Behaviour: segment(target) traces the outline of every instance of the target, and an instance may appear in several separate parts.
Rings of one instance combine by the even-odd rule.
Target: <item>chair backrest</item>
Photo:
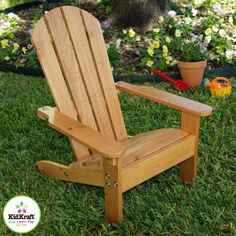
[[[111,70],[99,21],[89,13],[76,7],[66,6],[56,8],[46,13],[37,23],[32,36],[32,42],[35,47],[38,57],[58,109],[62,112],[73,118],[77,118],[84,124],[104,134],[106,134],[119,141],[125,139],[127,135],[118,98]]]

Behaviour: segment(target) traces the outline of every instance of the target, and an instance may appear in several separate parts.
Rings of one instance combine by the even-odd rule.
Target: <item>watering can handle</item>
[[[218,77],[214,79],[213,78],[212,82],[222,81],[226,82],[226,85],[227,83],[230,87],[230,84],[229,80],[224,77]]]

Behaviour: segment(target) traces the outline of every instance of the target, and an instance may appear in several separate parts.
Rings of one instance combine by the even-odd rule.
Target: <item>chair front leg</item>
[[[120,158],[113,159],[109,159],[103,158],[104,175],[105,183],[104,189],[105,197],[105,218],[111,223],[117,223],[121,224],[123,220],[123,215],[122,196],[122,192],[121,171],[121,162]]]
[[[187,113],[182,112],[182,119],[181,123],[182,129],[194,135],[195,135],[196,139],[195,140],[195,145],[194,156],[193,156],[186,160],[181,163],[180,164],[180,177],[182,181],[186,182],[190,182],[194,181],[197,176],[197,167],[198,151],[199,131],[200,121],[200,117],[198,116]]]

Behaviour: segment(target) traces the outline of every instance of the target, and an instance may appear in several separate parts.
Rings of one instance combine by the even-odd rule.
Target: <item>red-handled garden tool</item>
[[[192,87],[184,82],[185,81],[179,80],[175,80],[166,75],[159,71],[155,69],[152,69],[152,72],[157,75],[165,79],[171,83],[173,84],[174,89],[182,91],[185,90],[192,88]]]

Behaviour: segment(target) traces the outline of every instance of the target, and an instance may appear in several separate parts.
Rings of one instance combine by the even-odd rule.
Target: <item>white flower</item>
[[[115,45],[116,43],[116,48],[119,48],[121,43],[121,39],[119,38],[117,39]]]
[[[198,6],[203,5],[201,4],[205,1],[203,0],[194,0],[194,5]]]
[[[6,29],[10,27],[10,23],[8,22],[4,22],[1,27],[3,28],[1,29]]]
[[[226,36],[226,31],[223,29],[222,28],[219,32],[219,35],[223,38],[227,37]]]
[[[15,18],[17,20],[21,19],[15,14],[11,12],[7,14],[8,18],[10,19]]]
[[[190,23],[191,25],[192,19],[190,17],[186,17],[185,20],[185,24],[189,25]]]
[[[228,35],[226,35],[226,39],[229,41],[234,41],[234,38]]]
[[[178,37],[182,36],[181,35],[181,31],[177,29],[175,32],[175,36]]]
[[[234,42],[236,42],[236,31],[232,33],[232,37]]]
[[[204,43],[209,44],[211,40],[211,35],[209,35],[205,37]]]
[[[198,14],[198,10],[194,8],[192,8],[192,15],[195,16]]]
[[[175,11],[169,11],[168,14],[169,17],[174,18],[175,18],[177,14],[176,13]]]
[[[109,20],[105,20],[103,23],[104,28],[109,28],[110,26],[110,21]]]
[[[221,5],[219,4],[215,4],[214,6],[213,4],[212,10],[216,12],[218,12],[222,10]]]
[[[199,40],[201,41],[203,38],[203,34],[200,34],[198,37]]]
[[[194,42],[198,40],[199,36],[192,33],[190,34],[191,38],[191,42]]]
[[[227,59],[232,59],[234,54],[234,51],[230,50],[226,50],[228,51],[225,51],[225,55]]]

